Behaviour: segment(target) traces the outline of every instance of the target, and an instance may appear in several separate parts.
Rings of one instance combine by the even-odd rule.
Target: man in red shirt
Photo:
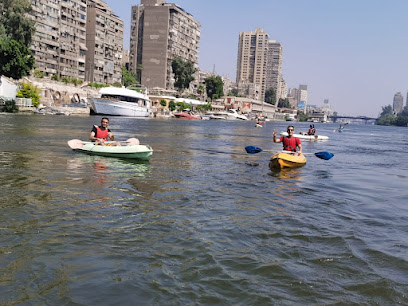
[[[294,127],[292,126],[288,126],[287,130],[288,136],[283,136],[278,139],[276,137],[277,132],[275,129],[273,132],[273,141],[276,143],[282,142],[283,146],[283,150],[288,151],[296,152],[298,147],[298,154],[302,153],[302,147],[301,142],[299,138],[293,136],[294,132]]]

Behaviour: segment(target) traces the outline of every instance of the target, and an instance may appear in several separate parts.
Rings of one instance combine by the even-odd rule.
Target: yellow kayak
[[[295,154],[289,153],[279,152],[272,156],[270,160],[269,167],[271,170],[274,169],[291,168],[298,167],[302,166],[306,164],[306,159],[304,155],[303,154],[293,153]]]

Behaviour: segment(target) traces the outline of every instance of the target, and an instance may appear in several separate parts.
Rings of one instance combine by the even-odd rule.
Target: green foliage
[[[70,78],[69,78],[65,76],[61,78],[61,81],[66,84],[70,83]]]
[[[115,82],[111,85],[114,87],[116,87],[121,88],[122,86],[123,85],[119,82]]]
[[[83,82],[79,79],[75,78],[71,78],[69,79],[70,83],[74,84],[76,86],[82,83]]]
[[[199,111],[208,111],[212,109],[212,105],[209,103],[208,103],[204,105],[197,105],[196,109]]]
[[[265,93],[265,102],[269,104],[275,105],[276,103],[276,93],[275,89],[271,87],[272,88],[267,89]],[[279,108],[279,105],[278,106]]]
[[[386,113],[378,118],[376,122],[379,125],[384,125],[389,126],[394,125],[396,121],[396,117],[392,114]]]
[[[393,110],[391,105],[386,105],[388,106],[383,106],[382,109],[382,113],[381,111],[380,117],[382,117],[388,114],[393,114]]]
[[[95,88],[109,87],[109,85],[100,83],[88,83],[88,86]]]
[[[161,107],[162,106],[166,106],[167,104],[166,100],[162,99],[160,102]]]
[[[408,116],[402,116],[399,114],[395,120],[394,124],[397,126],[403,126],[407,127],[408,125]]]
[[[32,104],[37,108],[40,103],[40,97],[41,89],[36,86],[31,84],[32,83],[23,83],[21,88],[18,92],[16,96],[16,97],[21,98],[27,98],[32,100]]]
[[[18,108],[15,100],[5,100],[4,103],[5,103],[4,108],[4,112],[12,113],[16,113],[18,112]]]
[[[204,81],[206,86],[207,96],[212,100],[224,95],[223,88],[223,82],[221,77],[219,76],[209,76],[211,77],[207,77]]]
[[[172,68],[175,78],[175,87],[179,89],[180,92],[183,92],[184,89],[189,87],[190,83],[195,79],[193,75],[198,70],[194,67],[194,63],[190,61],[186,61],[184,60],[180,57],[175,57],[172,62]]]
[[[280,108],[291,108],[290,105],[289,101],[286,97],[285,99],[279,99],[278,106]]]
[[[238,88],[233,88],[228,94],[228,96],[233,96],[238,97],[239,93],[239,92]]]
[[[37,78],[44,78],[45,74],[45,73],[36,69],[35,71],[34,69],[34,76]]]
[[[190,109],[190,110],[192,109],[192,105],[188,103],[181,102],[177,102],[176,106],[177,106],[179,110]]]
[[[304,112],[298,112],[297,116],[297,120],[300,122],[306,122],[308,119],[308,115],[303,113]]]
[[[31,52],[27,46],[15,40],[6,39],[0,41],[0,75],[4,75],[11,78],[16,79],[20,79],[24,76],[27,76],[33,68],[35,63],[34,57],[33,57]]]
[[[24,46],[29,46],[32,41],[32,36],[35,30],[34,21],[28,17],[28,13],[32,10],[31,1],[29,0],[0,0],[0,40],[5,40],[7,39],[14,40],[20,43]]]
[[[138,82],[135,74],[126,69],[126,68],[123,64],[122,69],[122,78],[124,86],[127,87],[133,85],[138,84]]]
[[[201,83],[197,89],[197,93],[198,95],[202,95],[205,91],[205,88]]]
[[[170,101],[169,104],[169,108],[172,112],[173,111],[176,109],[176,105],[174,101]]]
[[[51,76],[51,80],[58,81],[59,81],[59,76],[56,74],[55,74]]]

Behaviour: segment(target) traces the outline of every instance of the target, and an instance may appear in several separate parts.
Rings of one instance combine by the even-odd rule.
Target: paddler
[[[278,139],[276,137],[277,132],[275,129],[273,132],[273,141],[276,143],[282,142],[283,146],[283,150],[288,151],[294,152],[298,151],[299,155],[302,153],[302,146],[301,142],[299,138],[293,136],[294,132],[294,126],[288,126],[287,130],[288,136],[283,136]]]
[[[101,120],[101,124],[100,126],[94,125],[90,134],[90,135],[89,139],[94,142],[97,142],[98,144],[105,145],[105,142],[109,140],[114,141],[114,136],[110,129],[108,129],[109,121],[109,119],[105,117],[104,116]],[[114,143],[109,143],[109,145],[118,146],[120,146],[120,143],[116,142]]]

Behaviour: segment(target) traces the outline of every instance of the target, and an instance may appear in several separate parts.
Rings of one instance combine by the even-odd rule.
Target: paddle
[[[314,153],[303,153],[301,154],[308,155],[314,155],[319,158],[322,159],[327,160],[331,159],[334,155],[333,153],[329,152],[318,152]],[[262,152],[273,152],[271,151],[267,151],[255,146],[249,146],[245,147],[246,152],[250,154],[254,154]],[[282,152],[289,153],[293,153],[295,152],[287,151],[283,151]]]
[[[73,139],[68,141],[68,144],[71,149],[81,149],[86,143],[81,140],[77,139]],[[136,138],[130,138],[125,141],[121,141],[121,143],[126,143],[127,146],[139,145],[140,143],[138,139]],[[110,144],[108,143],[115,143],[115,141],[108,141],[104,143]]]

